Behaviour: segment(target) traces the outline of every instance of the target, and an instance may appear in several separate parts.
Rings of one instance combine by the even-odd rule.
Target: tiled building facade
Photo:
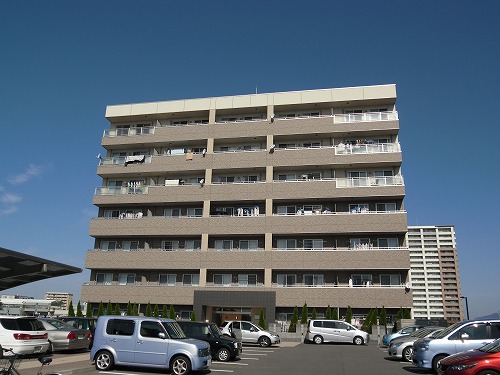
[[[410,260],[406,243],[407,217],[404,207],[405,188],[401,170],[402,155],[398,137],[399,129],[395,85],[372,86],[248,95],[108,106],[105,114],[110,123],[101,140],[106,153],[100,159],[97,172],[103,184],[96,188],[93,202],[98,208],[98,216],[90,221],[90,234],[95,240],[94,248],[87,252],[86,267],[91,270],[90,282],[82,287],[81,300],[95,304],[110,301],[125,307],[128,302],[137,303],[144,309],[146,304],[173,305],[179,317],[187,317],[194,311],[198,319],[222,320],[232,318],[255,320],[263,309],[268,322],[289,320],[294,307],[306,304],[321,316],[329,304],[344,316],[348,305],[360,319],[373,307],[385,307],[390,316],[402,307],[412,308],[412,293],[405,289],[409,280]]]

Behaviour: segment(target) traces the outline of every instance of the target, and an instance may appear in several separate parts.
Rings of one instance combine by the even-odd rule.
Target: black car
[[[188,321],[179,321],[177,322],[184,332],[187,337],[205,341],[210,344],[212,358],[221,361],[226,361],[233,360],[242,353],[242,346],[241,341],[231,337],[223,336],[216,323]]]
[[[91,334],[89,342],[89,349],[93,348],[92,347],[94,334],[97,320],[97,318],[93,317],[60,317],[59,319],[64,321],[75,328],[84,329],[90,330]]]

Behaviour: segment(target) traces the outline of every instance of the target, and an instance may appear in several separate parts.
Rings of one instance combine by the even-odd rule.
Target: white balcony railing
[[[390,153],[401,152],[400,143],[374,143],[372,144],[358,144],[354,145],[350,144],[340,144],[335,147],[335,155],[356,154],[360,154],[383,153]]]
[[[143,163],[147,164],[151,163],[152,159],[152,155],[138,155],[136,156],[125,156],[105,158],[101,158],[99,162],[99,166],[118,165],[126,165],[138,162],[139,163]]]
[[[155,128],[154,126],[145,126],[143,127],[124,128],[114,129],[108,129],[104,130],[103,138],[104,137],[109,137],[128,136],[143,135],[154,134]]]
[[[391,176],[369,177],[345,178],[336,178],[336,187],[339,188],[365,187],[382,186],[399,186],[404,185],[403,177],[399,175],[395,176]]]
[[[148,194],[148,190],[149,186],[142,186],[126,187],[120,186],[122,187],[115,187],[104,186],[100,187],[95,187],[95,195],[115,195],[138,194]]]

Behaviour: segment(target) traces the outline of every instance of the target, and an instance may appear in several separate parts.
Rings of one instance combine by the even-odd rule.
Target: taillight
[[[42,339],[47,340],[48,338],[48,333],[41,334],[37,335],[33,335],[25,333],[14,333],[13,336],[16,340],[23,340]]]
[[[71,340],[75,340],[77,338],[74,332],[72,331],[70,331],[67,336],[67,339]]]

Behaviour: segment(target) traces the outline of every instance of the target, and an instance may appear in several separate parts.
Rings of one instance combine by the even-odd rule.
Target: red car
[[[438,362],[438,375],[500,375],[500,339],[498,339],[478,349],[458,353],[447,357]]]

